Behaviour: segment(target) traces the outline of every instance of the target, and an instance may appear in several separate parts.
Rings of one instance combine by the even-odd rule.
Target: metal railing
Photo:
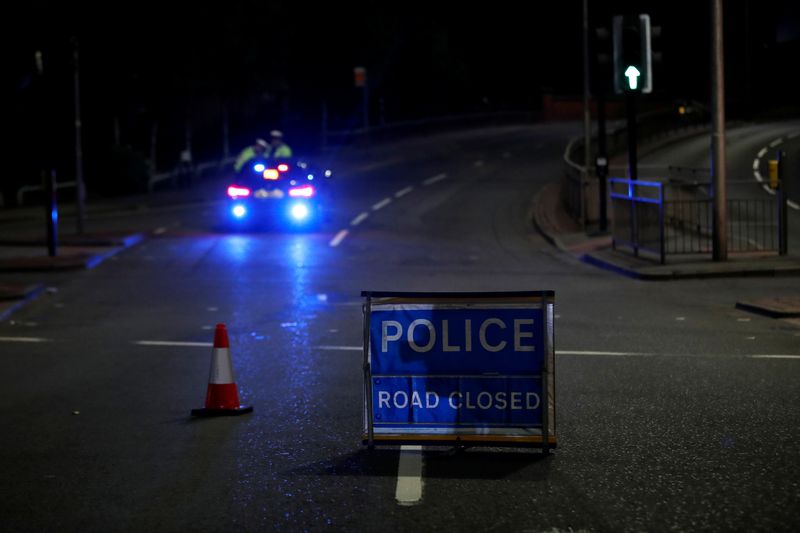
[[[727,201],[728,220],[728,252],[755,252],[778,251],[778,225],[775,200],[771,198],[761,199],[731,199]],[[667,228],[666,244],[667,254],[712,253],[713,244],[713,199],[698,199],[665,202],[665,224]]]
[[[609,182],[611,203],[612,241],[614,248],[618,246],[629,247],[637,257],[642,251],[654,255],[664,265],[667,255],[694,254],[711,254],[713,250],[713,200],[710,183],[662,182],[610,178]],[[776,198],[736,198],[727,200],[727,235],[728,251],[735,253],[758,252],[768,252],[787,253],[780,245],[780,231],[779,217],[781,206],[785,206],[778,194]],[[749,185],[753,182],[737,182]]]
[[[621,245],[630,247],[637,257],[641,251],[649,252],[658,255],[661,264],[665,264],[664,205],[664,192],[662,183],[618,178],[610,178],[609,183],[612,219],[612,244],[614,248]]]

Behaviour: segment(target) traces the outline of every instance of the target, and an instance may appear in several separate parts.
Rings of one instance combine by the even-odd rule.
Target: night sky
[[[331,129],[359,126],[361,93],[353,87],[353,67],[367,68],[372,125],[433,116],[504,110],[539,112],[543,93],[582,96],[582,1],[538,2],[494,1],[472,9],[462,2],[373,2],[232,1],[221,3],[143,1],[132,3],[98,3],[34,2],[3,9],[4,94],[17,144],[11,151],[22,176],[36,157],[41,128],[31,125],[38,105],[33,57],[36,50],[44,51],[51,129],[63,154],[72,146],[72,96],[71,37],[79,40],[84,131],[87,153],[107,154],[115,142],[114,118],[119,126],[120,142],[136,152],[147,153],[153,123],[159,123],[159,166],[171,164],[190,124],[196,159],[220,156],[222,111],[226,107],[230,122],[232,151],[273,127],[285,128],[301,144],[319,133],[324,104]],[[787,76],[798,60],[798,9],[794,1],[725,1],[726,72],[728,99],[732,112],[755,112],[764,104],[792,104],[798,91],[797,76]],[[610,25],[611,15],[629,12],[650,13],[652,24],[662,27],[662,35],[653,42],[664,58],[654,68],[654,94],[647,97],[654,104],[684,98],[709,102],[710,2],[670,1],[607,2],[589,1],[591,26]],[[98,156],[87,163],[88,173],[113,162]]]

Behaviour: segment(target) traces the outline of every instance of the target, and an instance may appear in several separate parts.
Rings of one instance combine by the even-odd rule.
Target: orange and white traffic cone
[[[204,408],[191,410],[191,415],[204,417],[213,416],[232,416],[253,412],[253,406],[241,406],[236,385],[233,374],[227,330],[225,324],[216,324],[208,388]]]

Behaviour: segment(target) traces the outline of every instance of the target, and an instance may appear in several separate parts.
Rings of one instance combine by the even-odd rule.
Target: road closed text
[[[450,425],[468,422],[472,424],[489,425],[504,423],[536,424],[540,420],[543,404],[540,378],[534,377],[478,377],[459,377],[382,376],[373,378],[373,409],[377,423],[434,423]]]
[[[496,392],[480,391],[454,391],[441,398],[437,392],[399,391],[378,391],[378,409],[404,409],[410,407],[420,409],[436,409],[443,405],[453,410],[472,409],[489,410],[493,409],[502,410],[534,410],[539,408],[540,398],[538,393],[517,391],[511,392],[500,391]]]

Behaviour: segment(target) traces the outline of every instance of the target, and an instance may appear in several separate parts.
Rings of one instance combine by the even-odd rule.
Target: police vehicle
[[[249,161],[227,186],[225,209],[226,227],[256,229],[263,227],[308,228],[321,222],[323,218],[325,200],[329,195],[328,187],[332,176],[332,171],[314,165],[304,159],[270,160],[258,160]]]

